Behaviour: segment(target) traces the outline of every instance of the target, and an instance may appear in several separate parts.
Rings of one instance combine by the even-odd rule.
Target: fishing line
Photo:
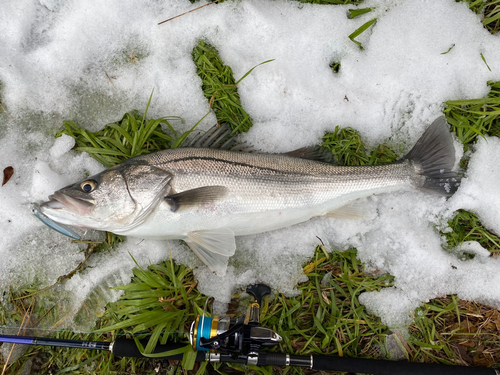
[[[208,3],[204,5],[191,10],[178,15],[163,21],[158,23],[158,25],[160,25],[167,22],[182,16],[200,9],[207,6],[214,4],[219,2],[219,0],[215,0],[215,1]]]
[[[107,332],[90,330],[86,331],[87,330],[60,329],[42,328],[33,327],[11,326],[0,326],[0,331],[4,330],[17,330],[35,332],[37,331],[59,333],[69,333],[88,334],[92,334],[103,335],[110,334],[112,331]],[[137,337],[146,335],[149,333],[136,333],[135,334],[129,333],[113,333],[114,335],[119,336],[124,336]],[[177,330],[179,331],[171,331],[165,332],[167,331],[162,332],[162,335],[177,334],[185,334],[187,331],[183,331]]]

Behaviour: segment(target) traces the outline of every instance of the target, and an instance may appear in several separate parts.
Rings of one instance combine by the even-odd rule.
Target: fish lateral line
[[[317,157],[306,149],[296,151],[297,155],[256,153],[220,148],[228,143],[222,142],[218,133],[226,130],[209,131],[202,139],[206,143],[222,146],[203,148],[192,147],[171,149],[135,157],[89,178],[98,181],[100,177],[105,182],[88,192],[82,192],[82,185],[77,183],[54,194],[73,196],[77,199],[92,199],[95,205],[90,212],[81,213],[70,205],[47,202],[41,205],[38,217],[50,227],[66,235],[72,234],[68,228],[57,224],[58,219],[66,224],[87,226],[99,230],[107,230],[117,234],[146,239],[183,239],[209,269],[221,276],[225,274],[229,259],[235,252],[235,236],[261,233],[304,222],[313,217],[326,215],[341,218],[359,219],[366,217],[361,206],[352,201],[374,195],[410,188],[450,197],[460,185],[460,177],[452,170],[455,163],[455,148],[445,117],[438,117],[424,132],[407,155],[395,163],[375,166],[338,166],[301,156]],[[277,210],[283,215],[274,215]]]

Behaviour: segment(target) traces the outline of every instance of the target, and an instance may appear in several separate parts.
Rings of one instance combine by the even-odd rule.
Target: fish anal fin
[[[188,239],[185,240],[186,242],[193,251],[209,268],[211,270],[219,276],[224,276],[226,272],[229,257],[233,255],[236,248],[234,232],[228,228],[218,228],[220,229],[194,231],[187,234]]]
[[[223,186],[206,186],[185,191],[167,196],[165,199],[170,206],[171,210],[175,212],[189,208],[195,208],[212,204],[226,196],[228,192],[227,188]]]
[[[328,213],[322,216],[328,217],[332,217],[346,219],[352,219],[359,220],[366,219],[370,216],[367,213],[366,205],[361,201],[355,200]]]

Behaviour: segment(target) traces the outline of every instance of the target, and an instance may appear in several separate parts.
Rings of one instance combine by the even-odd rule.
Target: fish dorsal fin
[[[221,186],[205,186],[207,187],[202,187],[184,191],[183,192],[167,196],[165,200],[170,206],[172,211],[175,212],[190,208],[196,208],[210,205],[226,196],[228,192],[228,188]]]
[[[322,216],[328,217],[332,217],[346,219],[364,219],[368,218],[366,210],[366,206],[363,201],[359,200],[355,200],[328,213]]]
[[[318,146],[311,146],[307,147],[300,148],[283,154],[289,156],[318,161],[324,162],[332,164],[337,164],[334,159],[333,155],[330,150],[324,147]]]
[[[220,229],[195,231],[187,234],[188,239],[185,241],[193,251],[209,268],[212,271],[219,276],[224,276],[226,272],[228,260],[230,256],[234,255],[236,247],[234,234],[232,230],[228,228],[218,228]]]
[[[217,124],[209,129],[205,132],[199,131],[188,141],[181,147],[206,148],[222,149],[226,150],[245,152],[256,152],[256,150],[251,146],[239,140],[238,134],[234,134],[227,124],[223,122],[220,126]]]
[[[182,147],[205,148],[210,148],[249,153],[256,153],[267,154],[267,153],[259,151],[245,142],[241,142],[238,138],[238,134],[234,134],[226,123],[220,125],[216,125],[204,132],[199,131],[191,140],[185,143]],[[334,159],[333,154],[327,148],[319,146],[312,146],[310,147],[304,147],[299,149],[284,153],[284,155],[306,159],[324,162],[332,164],[337,164]]]
[[[246,143],[239,140],[238,134],[234,134],[227,124],[225,123],[220,126],[216,124],[205,132],[200,131],[181,147],[204,148],[210,148],[249,153],[259,153],[266,154],[265,152],[261,152]],[[314,146],[310,147],[305,147],[285,153],[284,155],[334,164],[337,164],[334,159],[333,155],[327,148],[319,146]]]

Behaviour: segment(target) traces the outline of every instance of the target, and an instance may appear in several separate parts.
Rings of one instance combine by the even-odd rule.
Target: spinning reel
[[[255,300],[248,308],[247,313],[236,319],[226,318],[200,316],[192,323],[190,331],[190,341],[195,351],[206,351],[206,360],[212,362],[242,362],[252,365],[274,364],[272,360],[274,353],[260,352],[261,347],[272,347],[282,342],[282,337],[270,329],[260,326],[260,307],[264,296],[270,294],[271,290],[268,286],[261,284],[247,286],[246,292],[253,296]],[[280,365],[292,365],[290,356],[280,361]],[[293,365],[311,366],[311,361],[302,359],[299,363]]]

